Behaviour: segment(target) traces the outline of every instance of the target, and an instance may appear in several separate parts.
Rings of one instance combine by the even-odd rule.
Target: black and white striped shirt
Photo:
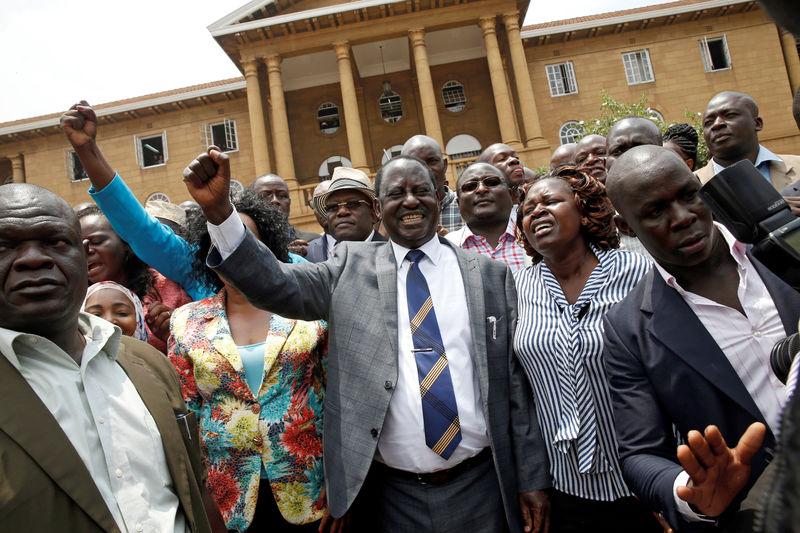
[[[651,267],[650,261],[639,254],[615,250],[602,251],[592,246],[592,250],[599,261],[576,302],[572,306],[568,303],[558,282],[544,261],[514,273],[518,295],[519,318],[514,341],[514,349],[528,377],[535,395],[537,412],[548,454],[555,489],[572,495],[593,500],[610,501],[631,495],[622,477],[618,460],[611,399],[602,359],[603,337],[602,318],[611,306],[623,299]]]

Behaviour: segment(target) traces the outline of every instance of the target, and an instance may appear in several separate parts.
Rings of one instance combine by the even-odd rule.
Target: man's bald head
[[[718,164],[726,167],[743,159],[747,159],[755,163],[760,147],[757,133],[763,128],[763,121],[759,115],[758,107],[753,98],[744,93],[732,91],[724,91],[714,96],[709,102],[703,115],[703,135],[710,153]]]
[[[65,201],[49,190],[28,183],[13,183],[0,186],[0,237],[5,244],[0,257],[0,326],[17,331],[39,334],[53,341],[64,349],[66,336],[77,334],[77,316],[88,285],[88,274],[86,249],[82,242],[80,225],[74,211]]]
[[[577,143],[566,143],[559,146],[553,152],[550,161],[550,169],[552,170],[562,165],[569,164],[574,164],[574,160],[577,147]]]
[[[671,150],[656,145],[640,145],[629,150],[620,156],[615,163],[613,168],[608,172],[605,184],[607,193],[612,202],[621,215],[625,217],[623,210],[630,207],[626,194],[636,189],[632,185],[662,176],[693,175],[687,166],[677,154]]]
[[[619,120],[614,124],[606,137],[607,152],[606,161],[606,169],[610,170],[617,158],[635,146],[648,145],[654,145],[661,146],[663,142],[659,128],[652,120],[642,117],[629,117]]]
[[[436,140],[426,135],[419,134],[411,137],[404,144],[401,150],[401,155],[408,155],[416,157],[425,162],[433,174],[436,181],[436,190],[442,200],[446,194],[445,187],[447,183],[446,177],[447,163],[447,159],[443,156],[441,148]]]
[[[257,195],[266,201],[276,206],[288,217],[290,213],[291,199],[288,186],[284,179],[275,174],[267,174],[257,178],[250,186]]]

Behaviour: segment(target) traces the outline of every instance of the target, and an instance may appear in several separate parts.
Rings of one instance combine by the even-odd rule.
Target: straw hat
[[[325,206],[330,195],[336,191],[345,190],[356,190],[367,196],[370,200],[374,200],[376,196],[370,180],[366,173],[352,167],[335,167],[331,180],[331,182],[328,192],[313,198],[314,209],[324,217],[328,216]]]

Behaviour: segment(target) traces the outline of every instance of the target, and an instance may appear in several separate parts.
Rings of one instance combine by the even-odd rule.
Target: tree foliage
[[[601,90],[601,112],[599,116],[579,123],[583,131],[581,137],[591,134],[606,136],[614,123],[623,118],[633,116],[648,118],[656,124],[662,133],[672,124],[665,121],[649,105],[647,97],[644,93],[638,102],[620,102],[613,98],[607,90]],[[708,154],[702,131],[702,114],[692,112],[687,109],[685,115],[687,122],[694,126],[698,133],[699,142],[696,169],[706,164]]]

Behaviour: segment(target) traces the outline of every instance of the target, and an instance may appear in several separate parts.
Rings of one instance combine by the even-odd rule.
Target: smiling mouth
[[[419,221],[423,219],[423,215],[421,214],[416,213],[414,214],[407,214],[402,216],[400,220],[404,223],[411,223]]]

